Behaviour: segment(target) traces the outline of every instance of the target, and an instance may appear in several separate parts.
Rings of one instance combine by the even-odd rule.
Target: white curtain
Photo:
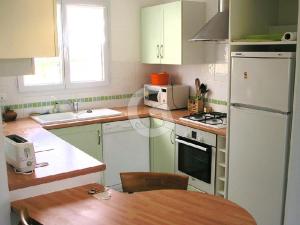
[[[10,205],[9,194],[7,176],[7,170],[5,160],[3,145],[3,136],[2,117],[0,112],[0,224],[3,225],[9,225],[11,224],[10,219]]]

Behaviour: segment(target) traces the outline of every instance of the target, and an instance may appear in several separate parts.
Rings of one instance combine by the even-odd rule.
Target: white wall
[[[183,66],[164,66],[144,65],[140,63],[140,7],[158,4],[162,2],[169,2],[174,0],[111,0],[111,8],[110,12],[111,20],[110,42],[111,50],[111,65],[110,74],[111,80],[110,85],[104,87],[84,89],[68,90],[39,93],[19,93],[17,86],[17,81],[16,77],[0,78],[0,92],[7,93],[8,99],[6,104],[19,104],[53,100],[49,96],[53,96],[59,99],[78,98],[106,95],[113,95],[134,93],[143,86],[143,84],[149,82],[149,74],[155,71],[166,71],[173,75],[173,80],[178,83],[182,83],[190,85],[193,91],[195,77],[199,77],[201,81],[207,83],[209,87],[212,91],[209,97],[215,99],[227,101],[227,87],[228,75],[225,71],[227,62],[225,61],[227,46],[223,45],[210,44],[199,42],[198,45],[205,45],[205,50],[203,53],[206,59],[203,63],[197,65]],[[122,106],[127,104],[128,100],[119,100],[115,101],[109,101],[93,103],[81,104],[82,108],[95,107],[107,107]],[[206,16],[207,21],[217,12],[218,0],[196,0],[202,2],[206,2]],[[42,112],[47,111],[43,108],[35,108],[33,109],[20,109],[16,110],[19,117],[25,117],[33,111]],[[217,110],[226,111],[225,106],[215,108]],[[63,109],[69,110],[67,105]]]
[[[207,97],[211,99],[221,100],[224,101],[228,101],[228,93],[229,71],[229,45],[227,44],[205,43],[205,57],[206,61],[201,64],[195,65],[173,66],[162,66],[161,70],[169,72],[172,76],[173,83],[177,83],[189,85],[191,88],[191,95],[195,95],[195,79],[199,78],[201,82],[207,84],[210,91]],[[215,111],[227,112],[227,107],[223,105],[215,105],[211,104]]]
[[[9,225],[10,223],[10,206],[9,195],[7,177],[7,172],[3,147],[3,136],[2,125],[1,120],[2,122],[2,117],[0,113],[0,224],[3,225]]]
[[[161,2],[157,0],[111,0],[111,56],[111,82],[109,86],[91,89],[82,89],[74,91],[59,91],[43,93],[30,93],[26,94],[18,92],[16,77],[12,77],[0,78],[0,93],[6,92],[8,97],[7,104],[16,104],[40,101],[49,101],[50,96],[54,96],[60,99],[74,97],[86,97],[102,95],[108,95],[132,93],[141,88],[144,83],[148,81],[148,74],[158,69],[158,67],[139,64],[140,47],[139,38],[140,27],[139,20],[141,6],[147,6]],[[2,141],[3,137],[2,130],[2,126],[0,126],[0,185],[0,225],[6,225],[10,224],[9,219],[9,200],[7,182],[6,166],[3,152]],[[19,116],[22,116],[25,112],[18,110]]]
[[[111,8],[110,12],[111,20],[111,30],[110,34],[111,40],[111,54],[110,85],[103,87],[84,89],[69,90],[39,93],[19,93],[17,86],[17,81],[16,77],[0,78],[0,92],[5,92],[8,96],[7,104],[15,104],[28,103],[40,101],[51,101],[50,96],[54,96],[58,99],[68,99],[71,95],[75,98],[84,97],[89,97],[107,95],[113,95],[134,93],[137,90],[142,87],[144,83],[148,82],[148,77],[147,75],[156,70],[156,66],[146,65],[142,65],[140,62],[140,42],[139,38],[140,28],[140,7],[156,4],[161,1],[155,0],[111,0]],[[22,116],[22,111],[19,110],[19,115]]]
[[[287,196],[286,200],[285,221],[285,225],[295,225],[300,223],[300,190],[300,133],[300,40],[298,40],[297,60],[297,64],[295,86],[294,111],[293,119],[292,136],[290,159],[288,179]],[[298,36],[300,36],[300,16],[299,19]],[[300,12],[300,5],[299,10]]]

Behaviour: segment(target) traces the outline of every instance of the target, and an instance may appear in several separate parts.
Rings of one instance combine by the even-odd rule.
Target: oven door
[[[215,157],[216,149],[213,147],[196,141],[181,137],[176,137],[176,160],[175,164],[177,173],[188,175],[190,177],[189,184],[203,191],[211,194],[215,194]]]

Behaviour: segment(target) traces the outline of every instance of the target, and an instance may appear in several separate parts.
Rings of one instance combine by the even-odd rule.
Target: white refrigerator
[[[239,205],[243,207],[252,215],[259,225],[282,225],[285,199],[287,170],[290,138],[290,129],[295,69],[295,53],[257,52],[234,52],[232,56],[231,89],[229,135],[229,167],[228,198]]]

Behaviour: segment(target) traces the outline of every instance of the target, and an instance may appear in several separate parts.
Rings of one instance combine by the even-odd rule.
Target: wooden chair
[[[129,172],[125,173],[120,173],[120,176],[122,184],[123,192],[127,192],[129,193],[147,191],[153,190],[170,189],[174,189],[187,190],[188,182],[188,176],[186,176],[175,174],[162,173],[142,172]]]
[[[20,211],[20,220],[19,225],[30,225],[29,220],[30,217],[29,216],[28,210],[26,208],[22,208]]]
[[[30,217],[27,209],[25,208],[24,208],[20,210],[20,221],[18,225],[43,225],[39,223],[31,218]]]

